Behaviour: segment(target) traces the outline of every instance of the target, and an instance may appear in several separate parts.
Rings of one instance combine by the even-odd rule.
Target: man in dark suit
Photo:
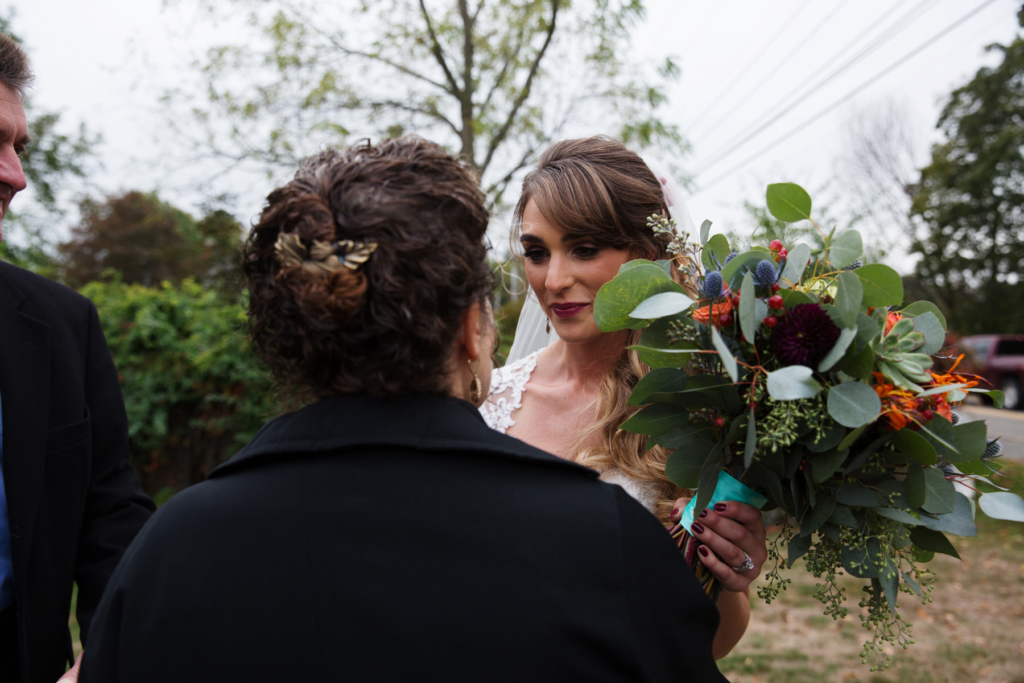
[[[73,583],[78,583],[77,616],[85,644],[95,608],[122,553],[155,508],[143,493],[128,459],[127,421],[117,375],[93,304],[66,287],[0,261],[0,512],[0,682],[51,683],[60,677],[73,657],[68,621]],[[0,224],[14,195],[27,186],[19,158],[30,137],[21,96],[31,76],[24,53],[10,37],[0,34]]]

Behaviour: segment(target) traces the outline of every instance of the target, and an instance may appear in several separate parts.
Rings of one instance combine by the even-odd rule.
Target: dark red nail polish
[[[706,558],[709,556],[709,552],[707,548],[704,546],[699,546],[698,551],[701,555],[702,556]]]
[[[714,505],[714,509],[719,512],[723,512],[727,509],[727,505],[724,503],[717,503]]]
[[[705,529],[700,523],[694,522],[691,527],[694,532],[699,535],[704,533]]]
[[[679,510],[678,508],[674,508],[670,515],[670,517],[675,516],[677,513],[678,515]]]
[[[700,513],[699,518],[706,518],[708,514],[708,511],[705,509]]]

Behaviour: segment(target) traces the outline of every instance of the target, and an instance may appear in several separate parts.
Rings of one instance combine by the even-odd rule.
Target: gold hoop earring
[[[546,333],[550,335],[551,330],[550,319],[546,319]]]
[[[471,382],[470,393],[471,402],[475,404],[479,403],[481,401],[483,388],[482,387],[482,383],[477,373],[473,368],[470,359],[467,359],[467,365],[469,368],[473,378]]]

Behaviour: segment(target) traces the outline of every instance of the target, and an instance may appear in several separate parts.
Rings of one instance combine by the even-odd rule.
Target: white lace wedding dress
[[[489,394],[480,411],[486,422],[490,427],[504,434],[514,424],[513,413],[521,407],[523,395],[536,365],[540,350],[502,367],[493,370]],[[657,493],[651,484],[630,478],[617,469],[602,471],[599,476],[603,481],[621,486],[630,495],[654,514]]]

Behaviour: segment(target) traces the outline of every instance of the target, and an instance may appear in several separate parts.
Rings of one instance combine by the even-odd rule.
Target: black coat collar
[[[454,398],[420,395],[380,398],[363,395],[344,395],[324,399],[301,410],[278,417],[265,424],[248,445],[210,474],[211,478],[228,474],[240,468],[275,459],[284,454],[326,452],[357,446],[396,446],[426,450],[491,452],[495,454],[538,461],[554,466],[571,468],[597,477],[596,472],[533,447],[490,429],[477,410],[467,402]]]

